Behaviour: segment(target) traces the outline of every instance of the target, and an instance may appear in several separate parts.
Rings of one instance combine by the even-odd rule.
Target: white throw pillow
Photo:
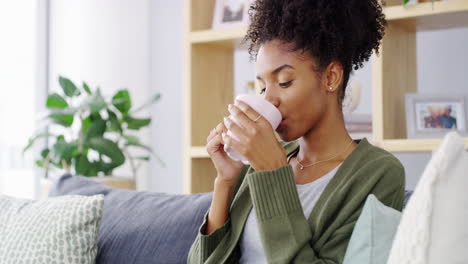
[[[49,198],[37,201],[0,195],[0,264],[30,263],[37,264],[60,264],[64,263],[71,264],[77,263],[90,264],[95,263],[97,252],[98,234],[104,199],[104,195],[85,196],[71,195]]]
[[[403,213],[388,260],[388,264],[464,264],[468,263],[468,197],[467,193],[468,181],[468,154],[465,150],[464,140],[455,132],[450,132],[444,139],[439,148],[433,155],[413,193]]]

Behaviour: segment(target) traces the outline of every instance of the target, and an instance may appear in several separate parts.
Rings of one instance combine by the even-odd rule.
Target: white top
[[[245,224],[243,232],[240,239],[240,246],[241,254],[240,263],[268,263],[264,252],[257,223],[256,214],[254,210],[251,210]],[[341,164],[327,174],[312,182],[305,184],[296,184],[296,186],[303,210],[305,216],[308,219],[318,199],[325,188],[340,166]]]

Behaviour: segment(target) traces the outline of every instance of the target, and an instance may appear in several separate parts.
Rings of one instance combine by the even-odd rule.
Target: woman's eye
[[[287,82],[278,84],[282,87],[286,87],[289,86],[292,82],[293,81],[289,81]]]
[[[287,86],[291,85],[292,81],[287,81],[289,82],[280,83],[278,84],[282,87],[289,87]],[[260,95],[261,94],[263,94],[265,92],[266,88],[265,88],[261,89]]]

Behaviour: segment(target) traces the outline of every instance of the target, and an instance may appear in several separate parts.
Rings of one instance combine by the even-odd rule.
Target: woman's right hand
[[[217,171],[217,180],[226,183],[231,184],[235,184],[244,165],[241,161],[235,161],[230,158],[224,150],[224,141],[222,137],[222,133],[228,133],[223,121],[212,130],[207,138],[207,142],[206,149]]]

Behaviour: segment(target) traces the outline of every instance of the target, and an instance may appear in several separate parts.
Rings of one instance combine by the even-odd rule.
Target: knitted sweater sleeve
[[[224,224],[220,227],[211,233],[206,236],[206,231],[208,220],[209,208],[204,217],[203,222],[198,231],[197,236],[191,246],[189,252],[187,261],[191,264],[205,263],[220,244],[223,239],[230,234],[231,230],[231,217],[229,213],[228,218]],[[249,167],[250,166],[244,166],[240,173],[240,175],[234,191],[234,196],[236,195]]]

